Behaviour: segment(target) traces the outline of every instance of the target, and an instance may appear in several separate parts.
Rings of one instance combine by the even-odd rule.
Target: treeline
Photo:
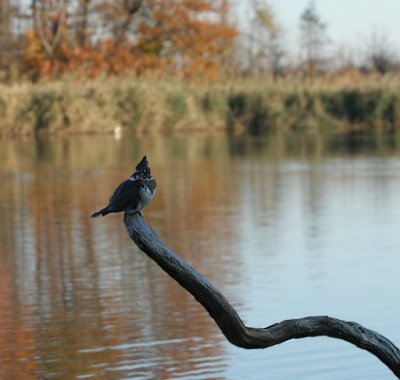
[[[23,78],[38,79],[42,77],[58,77],[71,72],[84,76],[117,75],[129,73],[138,76],[148,75],[158,77],[172,76],[186,78],[214,79],[221,75],[256,75],[268,73],[275,78],[294,73],[311,75],[330,72],[356,71],[385,73],[399,70],[400,66],[396,55],[384,35],[375,32],[365,43],[364,58],[355,62],[351,53],[340,48],[334,49],[329,41],[329,26],[324,23],[312,1],[307,6],[299,17],[299,56],[296,60],[284,46],[284,31],[267,0],[253,0],[242,3],[246,10],[239,16],[232,0],[1,0],[0,5],[0,69],[3,79]]]
[[[299,17],[301,57],[294,63],[284,47],[282,28],[268,3],[263,0],[243,2],[247,7],[249,28],[238,27],[234,20],[231,0],[0,0],[0,135],[35,135],[45,133],[111,132],[118,127],[145,133],[176,130],[215,129],[245,130],[255,133],[277,130],[331,130],[339,131],[370,130],[397,131],[400,125],[399,64],[394,53],[379,35],[374,34],[364,60],[356,63],[340,54],[334,59],[327,54],[328,29],[311,1]],[[41,78],[54,78],[50,82]]]
[[[176,75],[186,77],[199,76],[214,77],[223,63],[238,31],[228,22],[229,3],[225,0],[184,0],[180,1],[168,0],[30,0],[30,2],[10,0],[2,0],[0,8],[1,52],[0,64],[4,71],[13,67],[34,77],[55,76],[71,72],[75,72],[92,77],[102,74],[120,74],[128,72],[138,75],[150,74],[158,76],[165,75]]]

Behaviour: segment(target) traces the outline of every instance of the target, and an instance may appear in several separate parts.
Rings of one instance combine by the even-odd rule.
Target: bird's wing
[[[142,185],[142,181],[138,180],[139,181],[132,181],[128,180],[121,183],[116,189],[113,194],[110,198],[109,205],[113,210],[118,211],[125,209],[130,203],[131,205],[137,194],[138,190]]]

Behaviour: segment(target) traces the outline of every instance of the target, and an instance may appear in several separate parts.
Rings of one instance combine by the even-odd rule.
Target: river
[[[132,243],[123,225],[121,213],[91,220],[90,214],[105,205],[114,188],[131,174],[142,155],[146,155],[159,188],[154,199],[142,214],[173,249],[219,288],[249,326],[264,327],[285,319],[315,315],[327,315],[359,323],[382,334],[400,347],[400,142],[392,137],[327,137],[298,135],[260,137],[238,136],[216,136],[136,137],[123,135],[119,141],[109,136],[84,136],[0,141],[0,213],[0,379],[235,379],[324,379],[394,379],[392,373],[374,356],[345,342],[321,337],[292,341],[264,350],[243,350],[230,345],[201,306]]]

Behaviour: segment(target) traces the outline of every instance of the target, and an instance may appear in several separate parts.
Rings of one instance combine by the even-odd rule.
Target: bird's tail
[[[113,212],[107,208],[109,207],[106,207],[96,212],[91,215],[92,218],[95,218],[99,216],[104,216],[111,212]]]

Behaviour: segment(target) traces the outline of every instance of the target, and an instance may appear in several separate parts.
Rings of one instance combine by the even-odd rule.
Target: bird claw
[[[136,211],[134,212],[126,212],[126,214],[133,216],[133,215],[138,214],[143,218],[143,216],[140,211]]]

